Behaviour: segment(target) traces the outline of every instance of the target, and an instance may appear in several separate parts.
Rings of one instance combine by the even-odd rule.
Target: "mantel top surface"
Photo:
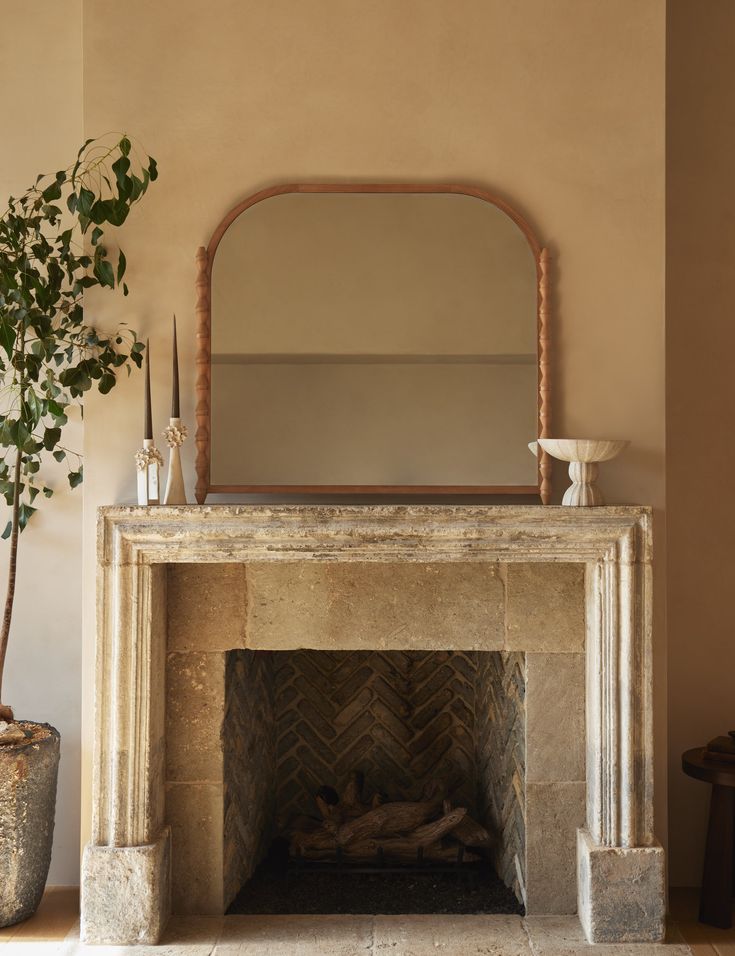
[[[234,517],[298,516],[322,518],[357,517],[364,519],[370,516],[381,519],[407,517],[435,519],[465,519],[469,517],[536,520],[545,516],[557,521],[583,524],[619,518],[628,520],[651,515],[652,507],[642,505],[618,505],[589,508],[579,508],[556,505],[469,504],[424,504],[418,503],[352,504],[312,502],[314,503],[255,503],[166,506],[109,505],[98,507],[99,516],[112,519],[147,518],[177,518],[188,519],[205,518],[209,515],[220,518]]]
[[[237,504],[140,507],[136,506],[103,507],[99,510],[98,553],[103,561],[234,561],[328,555],[337,560],[394,560],[461,559],[589,561],[622,549],[630,558],[651,560],[651,508],[640,506],[581,507],[453,504]]]

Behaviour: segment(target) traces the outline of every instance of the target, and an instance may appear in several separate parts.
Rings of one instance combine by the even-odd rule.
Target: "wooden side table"
[[[710,783],[712,788],[702,884],[700,898],[699,922],[725,929],[732,927],[733,877],[735,866],[735,763],[719,763],[704,759],[704,748],[694,748],[682,754],[682,766],[685,773],[692,777]]]

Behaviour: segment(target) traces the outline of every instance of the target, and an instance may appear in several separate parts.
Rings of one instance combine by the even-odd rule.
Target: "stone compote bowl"
[[[616,457],[630,442],[626,440],[579,439],[563,439],[539,438],[538,445],[555,458],[569,463],[569,474],[572,484],[566,491],[562,501],[562,505],[590,507],[602,505],[606,502],[596,482],[598,471],[598,464]]]

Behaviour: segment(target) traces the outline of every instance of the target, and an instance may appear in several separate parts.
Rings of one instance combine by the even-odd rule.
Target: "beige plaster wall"
[[[78,883],[80,771],[82,571],[82,493],[69,489],[63,464],[44,471],[47,482],[57,490],[53,498],[43,503],[21,539],[15,609],[5,677],[4,697],[20,717],[52,723],[61,731],[61,758],[54,844],[49,881],[56,884]],[[32,184],[38,172],[53,172],[71,163],[83,138],[81,0],[38,0],[31,12],[25,0],[5,0],[0,10],[0,89],[2,93],[2,134],[0,138],[0,203]],[[65,432],[65,444],[82,451],[82,430],[78,421]],[[8,553],[5,541],[0,545],[0,598],[4,603]],[[9,510],[2,501],[0,523],[4,528]],[[41,26],[41,36],[30,36]]]
[[[735,188],[733,184],[735,125],[733,37],[735,33],[735,6],[727,0],[712,0],[704,5],[693,0],[670,0],[668,5],[667,88],[667,428],[669,704],[669,740],[671,879],[674,886],[699,884],[710,788],[682,775],[681,753],[733,728],[735,696],[732,594],[735,513],[730,502],[732,477],[735,472],[735,447],[728,433],[733,405],[732,356],[735,352],[732,287],[735,264]]]
[[[607,467],[602,479],[611,501],[664,504],[664,0],[554,0],[405,0],[353,0],[177,2],[157,4],[132,0],[125,5],[124,28],[113,0],[88,0],[84,7],[85,127],[87,134],[124,127],[137,136],[160,162],[161,178],[124,230],[132,296],[103,304],[106,324],[127,319],[152,342],[155,430],[162,428],[169,403],[169,336],[171,312],[179,316],[184,418],[193,424],[194,254],[236,199],[279,181],[347,179],[455,180],[489,185],[519,205],[555,253],[555,431],[632,438],[631,450]],[[90,400],[86,420],[87,482],[85,496],[85,771],[83,820],[88,821],[92,657],[94,513],[98,504],[131,500],[135,492],[131,454],[141,439],[142,377],[136,374],[103,402]],[[665,692],[662,618],[659,613],[657,727],[661,760],[665,757]],[[661,531],[659,527],[658,576],[659,612],[663,593]],[[193,445],[190,441],[185,461],[191,491]]]

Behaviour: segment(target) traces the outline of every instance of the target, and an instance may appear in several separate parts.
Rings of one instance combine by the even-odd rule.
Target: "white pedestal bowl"
[[[540,438],[537,442],[544,450],[555,458],[569,463],[569,476],[572,483],[565,493],[562,501],[563,505],[588,507],[605,505],[604,497],[596,482],[599,463],[615,458],[630,442],[626,440],[577,439],[562,439]]]

